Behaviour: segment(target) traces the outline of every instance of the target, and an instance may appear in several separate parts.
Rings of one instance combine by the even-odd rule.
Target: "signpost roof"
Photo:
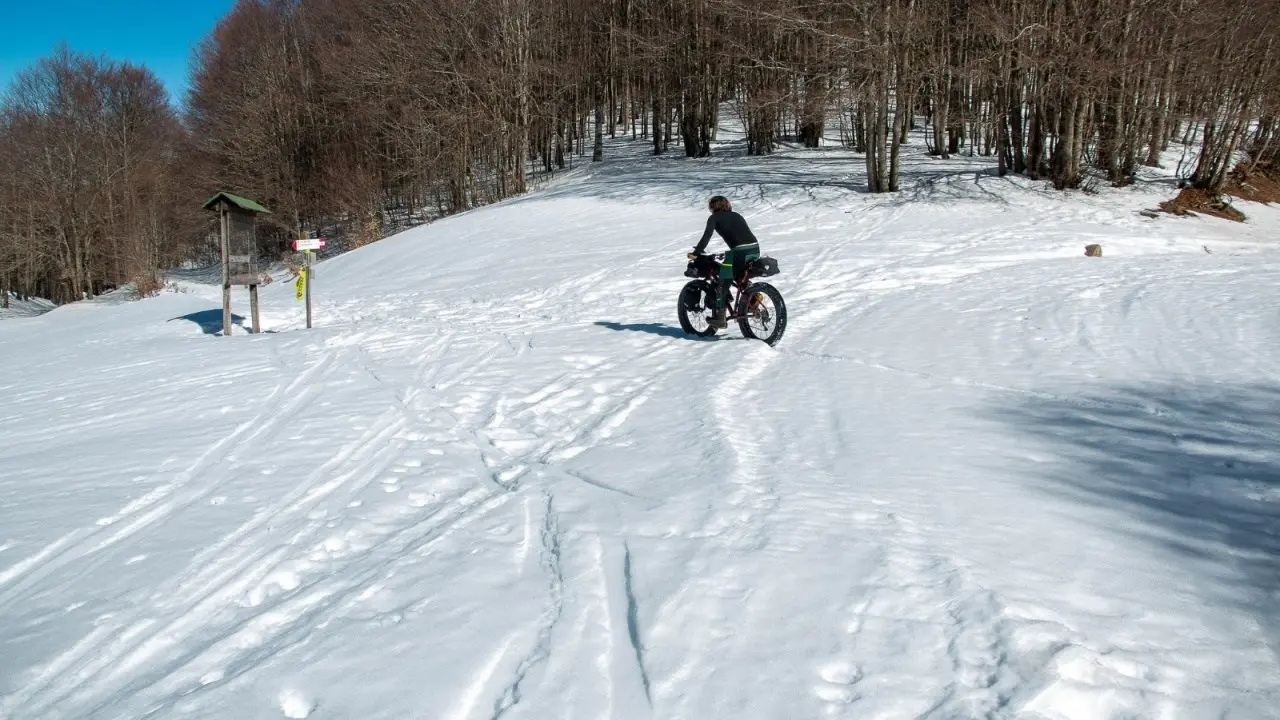
[[[246,198],[225,192],[218,192],[203,205],[203,209],[210,210],[215,209],[218,203],[224,200],[241,210],[247,212],[256,213],[271,214],[271,211],[254,201]]]

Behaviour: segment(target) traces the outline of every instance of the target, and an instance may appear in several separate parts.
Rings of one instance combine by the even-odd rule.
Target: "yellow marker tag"
[[[303,300],[306,283],[307,269],[301,269],[299,275],[295,283],[295,299],[299,301]]]

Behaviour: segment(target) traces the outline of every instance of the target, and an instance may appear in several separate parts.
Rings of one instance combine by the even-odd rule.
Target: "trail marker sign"
[[[306,300],[306,328],[312,328],[312,307],[311,288],[314,272],[312,268],[313,252],[324,248],[326,244],[325,238],[321,237],[308,238],[302,237],[291,242],[294,251],[300,251],[304,254],[303,264],[299,271],[298,277],[295,287],[295,300]]]

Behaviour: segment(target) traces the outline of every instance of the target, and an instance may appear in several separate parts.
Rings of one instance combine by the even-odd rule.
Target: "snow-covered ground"
[[[54,306],[50,301],[41,298],[19,299],[16,295],[11,293],[9,299],[8,307],[0,306],[0,320],[8,318],[21,317],[32,317],[51,310]]]
[[[1247,204],[1250,223],[1137,214],[1174,192],[1157,173],[1135,188],[1072,195],[982,171],[988,161],[930,159],[911,149],[901,195],[863,194],[862,158],[834,149],[749,158],[731,138],[714,159],[655,158],[620,142],[606,164],[586,167],[537,192],[396,236],[321,264],[316,274],[316,327],[308,332],[288,282],[263,288],[263,335],[222,338],[218,291],[197,285],[131,304],[78,304],[0,326],[0,718],[656,719],[767,718],[1280,718],[1280,210]],[[698,237],[710,193],[728,194],[783,269],[773,280],[789,302],[789,330],[776,350],[730,332],[710,342],[683,337],[674,318],[686,251]],[[1103,244],[1104,258],[1082,256],[1090,242]]]

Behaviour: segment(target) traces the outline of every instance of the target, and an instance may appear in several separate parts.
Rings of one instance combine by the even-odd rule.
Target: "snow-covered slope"
[[[53,303],[43,299],[18,299],[12,292],[9,299],[8,307],[0,307],[0,319],[19,317],[32,317],[52,309]]]
[[[317,328],[306,331],[290,285],[264,288],[263,335],[221,338],[218,296],[201,288],[122,305],[81,304],[0,326],[0,718],[665,718],[1280,718],[1280,253],[1280,211],[1249,205],[1250,223],[1136,214],[1172,192],[1159,176],[1129,190],[1065,195],[1023,180],[995,178],[968,161],[908,156],[904,193],[887,197],[862,194],[861,158],[834,149],[745,158],[730,144],[713,160],[632,156],[585,168],[539,192],[414,230],[321,264],[316,274]],[[780,263],[790,326],[776,350],[731,333],[707,342],[682,336],[674,314],[686,249],[698,238],[708,194],[726,193]],[[1104,258],[1082,256],[1091,241],[1104,245]]]

